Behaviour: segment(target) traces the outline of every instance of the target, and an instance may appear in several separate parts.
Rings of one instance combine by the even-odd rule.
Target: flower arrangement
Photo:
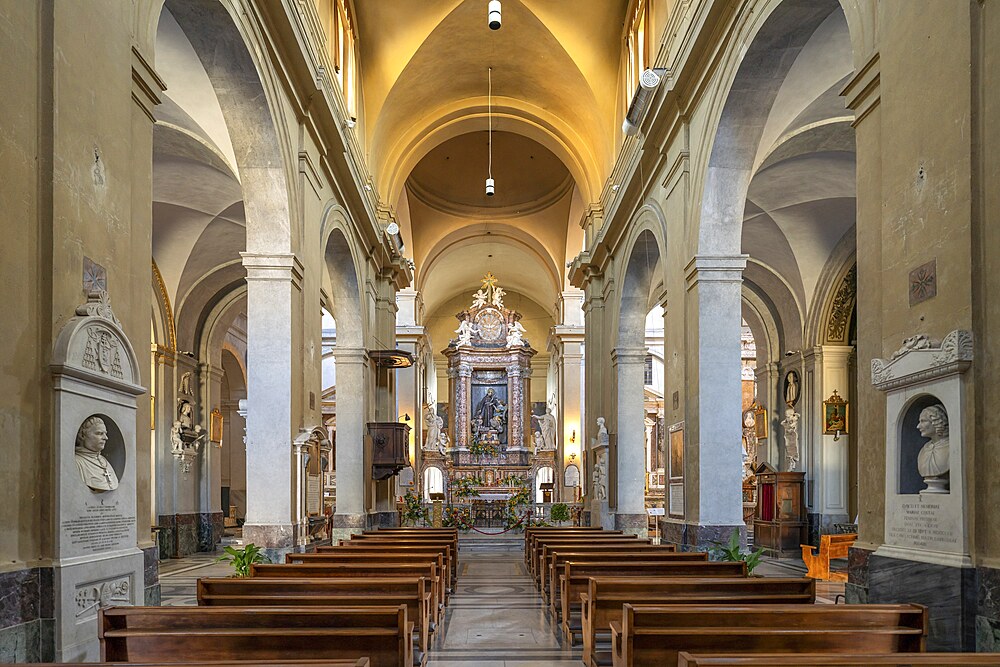
[[[463,531],[469,531],[472,527],[472,517],[470,508],[460,508],[449,505],[444,508],[442,522],[445,527],[455,527]]]
[[[419,521],[426,525],[428,521],[428,512],[427,508],[423,507],[416,495],[412,491],[408,491],[403,498],[403,508],[400,517],[402,523],[417,526]]]
[[[470,475],[472,476],[462,477],[454,480],[451,485],[453,497],[460,500],[467,498],[472,497],[477,495],[477,487],[483,486],[484,482],[478,476]]]
[[[481,439],[478,435],[474,435],[470,444],[469,450],[472,455],[482,458],[489,457],[495,457],[499,456],[500,450],[499,444],[495,441],[485,440]]]

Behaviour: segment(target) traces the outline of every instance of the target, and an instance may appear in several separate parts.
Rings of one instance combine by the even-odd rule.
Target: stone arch
[[[244,10],[241,0],[166,0],[165,7],[181,27],[198,56],[214,88],[232,140],[243,191],[247,230],[246,251],[253,253],[288,253],[294,250],[296,236],[292,229],[293,189],[288,186],[293,172],[288,139],[278,116],[271,109],[278,109],[279,88],[267,66],[259,35],[251,19],[257,13]]]
[[[695,170],[701,180],[695,186],[696,200],[702,202],[698,223],[697,252],[701,255],[733,256],[740,252],[742,224],[747,192],[753,172],[757,146],[773,103],[788,71],[797,55],[820,24],[835,11],[842,11],[840,0],[763,0],[747,7],[743,16],[735,21],[743,27],[720,70],[728,74],[712,103],[715,131],[708,134],[707,163]],[[849,30],[855,30],[857,26],[849,22]]]
[[[363,348],[367,339],[367,324],[364,316],[362,286],[363,282],[361,270],[365,263],[358,249],[348,240],[353,238],[346,211],[338,205],[330,205],[325,213],[321,227],[321,246],[323,250],[323,286],[329,301],[329,310],[337,324],[337,347]]]
[[[810,313],[805,334],[807,342],[814,345],[826,345],[851,344],[849,334],[855,315],[857,292],[857,266],[855,238],[851,235],[849,244],[842,244],[825,265]]]
[[[618,347],[644,347],[644,324],[646,316],[654,304],[650,301],[657,295],[653,291],[658,287],[666,284],[666,220],[662,210],[656,202],[650,201],[638,210],[629,226],[630,234],[620,247],[628,249],[622,256],[627,258],[621,265],[617,280],[621,297],[618,306],[619,325],[616,332]]]
[[[177,349],[177,340],[174,316],[171,306],[168,291],[155,261],[152,261],[152,310],[151,314],[154,343],[163,347],[173,350]]]

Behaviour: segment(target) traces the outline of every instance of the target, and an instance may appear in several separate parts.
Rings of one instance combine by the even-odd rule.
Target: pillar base
[[[266,556],[270,558],[273,563],[283,563],[285,554],[293,552],[296,541],[296,531],[294,526],[290,524],[243,524],[243,544],[253,544],[261,549]]]
[[[648,517],[645,513],[641,514],[627,514],[615,513],[614,520],[615,529],[621,531],[626,534],[633,534],[643,538],[648,537]]]
[[[741,523],[737,525],[703,525],[680,522],[673,520],[661,520],[661,544],[674,544],[678,551],[707,551],[718,543],[724,544],[728,542],[734,529],[739,531],[741,545],[746,546],[746,525]]]
[[[365,514],[334,514],[332,518],[331,543],[336,546],[340,540],[347,540],[353,535],[360,533],[368,527],[368,516]]]

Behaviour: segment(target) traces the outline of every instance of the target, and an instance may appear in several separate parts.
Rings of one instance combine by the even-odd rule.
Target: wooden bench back
[[[650,538],[639,538],[633,535],[605,536],[604,535],[583,540],[570,541],[557,539],[549,540],[540,540],[535,544],[529,565],[529,570],[536,580],[543,569],[542,564],[546,562],[548,554],[556,549],[577,546],[585,546],[590,548],[603,546],[607,548],[620,547],[624,549],[630,546],[645,545],[652,545]],[[666,550],[672,548],[664,545],[657,547]]]
[[[975,666],[982,665],[1000,666],[1000,653],[914,653],[876,654],[782,654],[774,653],[747,655],[703,654],[693,654],[686,652],[680,652],[678,662],[679,667],[737,667],[741,666],[756,667],[802,666],[829,667],[864,667],[882,665],[889,667],[909,667],[914,664],[929,667]]]
[[[323,607],[301,608],[269,607],[114,607],[100,610],[98,624],[102,660],[113,662],[127,661],[168,662],[227,660],[263,661],[315,659],[317,655],[332,659],[355,659],[369,657],[372,667],[412,667],[412,624],[408,622],[406,606],[392,607]]]
[[[826,553],[828,558],[832,559],[837,558],[846,558],[849,552],[849,548],[854,544],[857,539],[857,534],[840,534],[836,535],[822,535],[820,538],[820,553]]]
[[[330,577],[353,578],[377,578],[407,576],[422,576],[432,580],[436,578],[438,573],[436,564],[432,562],[357,563],[313,562],[306,563],[287,564],[252,564],[251,569],[251,577]]]
[[[634,605],[626,602],[623,607],[622,621],[611,623],[613,661],[614,667],[676,666],[679,651],[737,653],[776,652],[890,653],[923,651],[927,630],[926,608],[919,605],[788,605],[776,604],[754,605]]]
[[[543,592],[549,585],[548,576],[552,568],[553,559],[559,554],[571,554],[582,555],[590,553],[606,552],[617,552],[623,555],[628,554],[655,553],[661,554],[668,553],[675,553],[673,545],[653,545],[646,540],[642,541],[634,541],[628,542],[599,542],[545,545],[539,557],[538,571],[534,575],[536,583]]]
[[[551,536],[558,537],[564,537],[570,539],[592,537],[596,535],[619,535],[624,534],[620,531],[605,530],[593,528],[564,528],[560,529],[546,528],[530,528],[526,530],[525,541],[525,560],[528,561],[528,555],[538,539]]]
[[[317,547],[317,553],[334,553],[355,550],[359,553],[402,555],[433,553],[439,553],[443,555],[448,575],[449,589],[452,583],[457,577],[458,562],[456,557],[457,553],[450,544],[398,543],[368,540],[366,541],[343,542],[341,546]]]

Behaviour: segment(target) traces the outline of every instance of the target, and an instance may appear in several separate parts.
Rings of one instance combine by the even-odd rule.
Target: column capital
[[[742,274],[749,256],[745,254],[740,255],[718,256],[695,256],[685,267],[686,282],[689,289],[702,282],[742,282]]]
[[[364,348],[334,346],[333,354],[336,364],[357,364],[362,365],[368,363],[369,359],[368,351]]]
[[[156,364],[167,366],[174,366],[176,361],[176,350],[171,349],[157,344],[153,344],[151,350]]]
[[[243,259],[243,265],[247,272],[246,281],[290,281],[300,288],[304,271],[303,265],[294,253],[283,253],[271,254],[263,253],[241,252],[240,254]]]
[[[612,363],[617,366],[633,364],[645,364],[645,360],[648,353],[646,347],[635,347],[631,348],[625,347],[615,348],[611,353]]]
[[[199,363],[199,371],[212,381],[221,381],[224,375],[224,370],[209,363]]]

